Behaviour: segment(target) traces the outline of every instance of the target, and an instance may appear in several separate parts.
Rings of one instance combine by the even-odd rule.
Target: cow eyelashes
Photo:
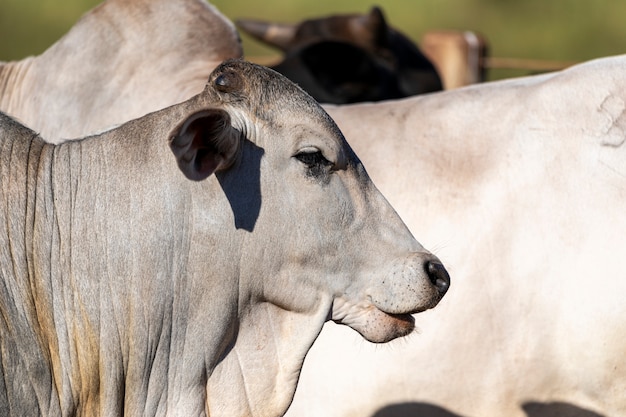
[[[327,167],[334,165],[329,160],[324,157],[320,150],[315,151],[304,151],[299,153],[293,156],[306,166],[308,170],[307,174],[314,177],[318,177],[328,172]]]
[[[317,165],[322,165],[326,166],[331,165],[331,162],[326,159],[322,154],[321,151],[308,151],[304,152],[301,152],[295,155],[295,158],[307,166],[311,168]]]

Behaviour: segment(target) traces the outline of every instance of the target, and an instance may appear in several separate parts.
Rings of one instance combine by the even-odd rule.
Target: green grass
[[[267,0],[261,1],[239,0],[213,0],[214,4],[229,18],[247,17],[277,21],[294,22],[310,17],[338,13],[367,12],[374,3],[382,6],[390,23],[416,41],[427,31],[437,29],[473,30],[483,34],[489,40],[491,56],[556,60],[579,61],[626,52],[626,23],[626,2],[618,0],[391,0],[378,2],[355,0],[340,2],[336,0]],[[85,12],[99,2],[94,0],[0,0],[0,60],[20,59],[25,56],[40,53],[62,35]],[[248,56],[268,55],[274,52],[243,36],[244,48]],[[510,71],[502,71],[499,77],[513,75]]]

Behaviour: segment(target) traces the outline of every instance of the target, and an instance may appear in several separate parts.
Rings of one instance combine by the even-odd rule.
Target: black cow
[[[253,20],[238,20],[236,23],[240,29],[265,43],[278,48],[285,53],[283,61],[271,67],[297,83],[320,102],[338,104],[393,99],[442,90],[441,80],[433,65],[410,39],[388,25],[380,7],[373,7],[368,14],[337,15],[307,20],[295,25],[270,23]]]

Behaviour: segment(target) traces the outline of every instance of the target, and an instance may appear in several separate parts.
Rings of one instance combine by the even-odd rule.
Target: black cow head
[[[260,40],[283,51],[285,55],[284,61],[272,67],[298,83],[318,101],[330,103],[348,103],[362,101],[373,101],[403,97],[441,90],[441,81],[433,65],[408,38],[388,25],[380,8],[374,6],[368,14],[339,15],[307,20],[295,25],[270,23],[250,20],[240,20],[236,23],[243,31]]]

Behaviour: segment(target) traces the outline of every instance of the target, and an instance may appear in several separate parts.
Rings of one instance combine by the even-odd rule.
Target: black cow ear
[[[215,172],[226,169],[231,166],[235,159],[240,145],[240,136],[237,130],[232,127],[229,114],[225,111],[218,109],[206,109],[193,114],[183,121],[170,137],[170,146],[181,170],[187,178],[197,181],[203,180]]]
[[[389,29],[385,18],[382,9],[377,6],[373,6],[366,18],[366,24],[368,28],[372,34],[377,46],[387,46],[388,42],[388,35]]]

